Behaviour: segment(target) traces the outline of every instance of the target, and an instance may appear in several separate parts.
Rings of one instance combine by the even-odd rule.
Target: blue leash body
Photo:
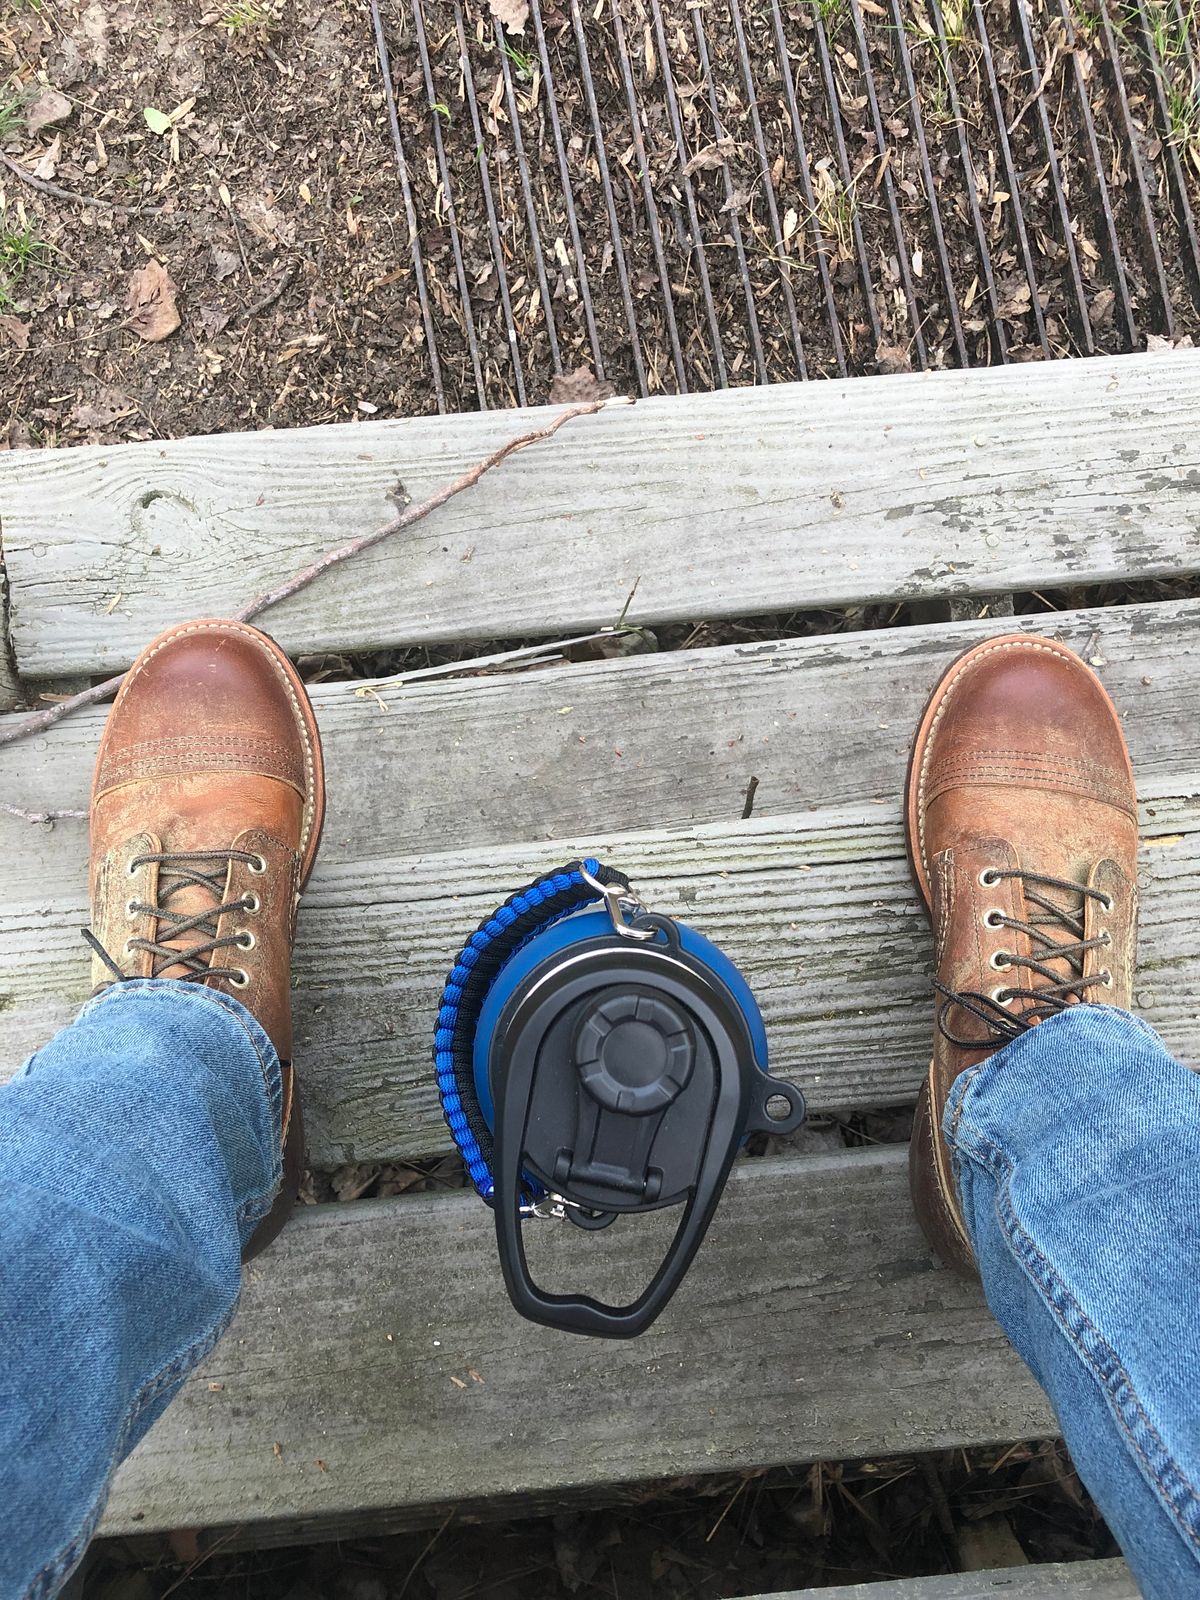
[[[473,1056],[475,1031],[485,999],[507,961],[532,938],[563,917],[602,898],[593,885],[585,881],[582,868],[600,882],[627,885],[622,875],[602,866],[595,858],[587,859],[540,878],[510,898],[473,933],[455,960],[441,997],[436,1026],[433,1052],[439,1093],[444,1116],[476,1191],[490,1205],[494,1194],[491,1132],[482,1116],[474,1083]]]

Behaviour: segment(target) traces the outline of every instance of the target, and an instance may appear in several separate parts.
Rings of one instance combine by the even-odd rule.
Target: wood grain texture
[[[391,686],[386,680],[318,684],[311,690],[326,753],[330,804],[324,853],[404,854],[586,833],[738,820],[750,776],[757,776],[754,816],[896,797],[902,786],[911,740],[929,693],[957,653],[994,634],[1022,629],[1058,639],[1091,660],[1121,712],[1137,773],[1146,778],[1194,766],[1190,740],[1181,737],[1200,702],[1200,601],[1184,601],[752,643],[492,676]],[[55,807],[86,808],[96,746],[107,711],[101,708],[77,714],[31,743],[0,751],[0,798],[38,812]],[[78,863],[83,826],[61,825],[53,836],[0,818],[0,844],[8,882],[40,882],[56,850]]]
[[[911,1216],[903,1148],[797,1161],[758,1162],[735,1174],[696,1265],[658,1325],[639,1341],[601,1343],[537,1328],[515,1316],[502,1289],[490,1216],[474,1196],[426,1197],[319,1207],[300,1214],[249,1276],[242,1306],[229,1333],[119,1474],[102,1531],[125,1532],[321,1516],[822,1458],[872,1455],[1034,1437],[1054,1431],[1049,1406],[987,1313],[980,1292],[934,1264]],[[549,1224],[531,1241],[537,1267],[558,1288],[584,1248],[593,1286],[622,1292],[647,1275],[664,1230],[618,1227],[596,1236]]]
[[[1060,1596],[1078,1596],[1093,1600],[1137,1600],[1140,1593],[1124,1561],[1087,1561],[1071,1563],[1051,1564],[887,1582],[786,1592],[746,1598],[750,1600],[1047,1600]]]
[[[597,664],[528,675],[381,691],[390,710],[342,685],[315,691],[329,760],[330,814],[321,856],[302,912],[296,962],[297,1051],[314,1162],[429,1154],[447,1142],[427,1065],[431,1019],[445,971],[463,938],[511,889],[571,855],[595,848],[630,869],[649,900],[712,934],[744,968],[764,1005],[776,1068],[802,1083],[814,1107],[873,1106],[910,1097],[927,1063],[930,1024],[929,935],[905,865],[898,804],[911,729],[930,689],[958,650],[990,630],[979,623]],[[1200,927],[1193,913],[1200,871],[1194,752],[1180,736],[1200,699],[1200,605],[1122,608],[1061,618],[1060,634],[1094,660],[1121,707],[1144,791],[1144,831],[1177,843],[1145,848],[1139,1004],[1183,1056],[1200,1060],[1200,1026],[1191,1003],[1200,975]],[[5,873],[0,912],[0,1060],[8,1071],[72,1015],[90,981],[79,925],[84,923],[85,826],[71,822],[48,829],[0,818]],[[0,757],[3,797],[31,807],[82,803],[102,714],[81,716]],[[755,817],[739,820],[748,773],[761,776]]]
[[[551,442],[524,452],[405,536],[366,553],[271,613],[271,627],[290,651],[361,649],[423,641],[563,633],[616,620],[637,580],[631,622],[726,617],[894,597],[976,594],[1200,569],[1200,352],[770,387],[625,404],[572,423]],[[0,508],[13,588],[13,636],[23,676],[122,669],[150,636],[179,619],[226,614],[326,550],[389,519],[397,481],[417,500],[547,413],[494,413],[55,451],[12,452],[0,460]]]

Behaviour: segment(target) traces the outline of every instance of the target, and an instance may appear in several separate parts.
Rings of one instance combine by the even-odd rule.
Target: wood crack
[[[5,559],[2,522],[0,525],[0,711],[11,711],[18,707],[22,699],[17,664],[17,658],[10,625],[10,586]]]

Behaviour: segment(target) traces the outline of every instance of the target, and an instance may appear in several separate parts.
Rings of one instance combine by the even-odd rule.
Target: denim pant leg
[[[1115,1007],[1076,1006],[1038,1025],[957,1082],[943,1119],[965,1213],[991,1310],[1054,1404],[1069,1450],[1150,1600],[1179,1600],[1200,1595],[1200,1079],[1170,1056],[1149,1026]]]
[[[238,1002],[188,983],[158,980],[114,984],[0,1089],[0,1600],[53,1596],[81,1558],[103,1507],[111,1474],[173,1397],[189,1370],[211,1349],[231,1318],[240,1287],[240,1249],[268,1210],[279,1182],[280,1071],[275,1051],[259,1025]]]

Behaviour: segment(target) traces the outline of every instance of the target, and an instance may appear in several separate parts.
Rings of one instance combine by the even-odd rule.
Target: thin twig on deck
[[[409,506],[379,528],[329,552],[279,586],[257,597],[235,614],[234,621],[249,621],[267,608],[295,595],[332,567],[372,547],[385,539],[414,525],[458,494],[475,485],[479,479],[513,453],[552,436],[566,423],[580,416],[597,413],[608,401],[597,401],[569,408],[546,426],[509,440],[458,478],[421,503]]]
[[[44,811],[32,811],[0,800],[0,812],[31,823],[42,823],[64,819],[86,819],[89,813],[76,809],[55,809]]]
[[[604,400],[568,407],[544,427],[510,439],[458,478],[419,504],[409,506],[380,527],[329,552],[275,588],[260,595],[234,614],[233,620],[248,622],[275,604],[300,592],[326,571],[420,521],[460,493],[474,486],[482,477],[514,453],[552,436],[565,424],[581,416],[594,414],[614,401]],[[103,700],[118,690],[126,674],[121,673],[0,729],[0,748],[47,729],[75,711]]]

